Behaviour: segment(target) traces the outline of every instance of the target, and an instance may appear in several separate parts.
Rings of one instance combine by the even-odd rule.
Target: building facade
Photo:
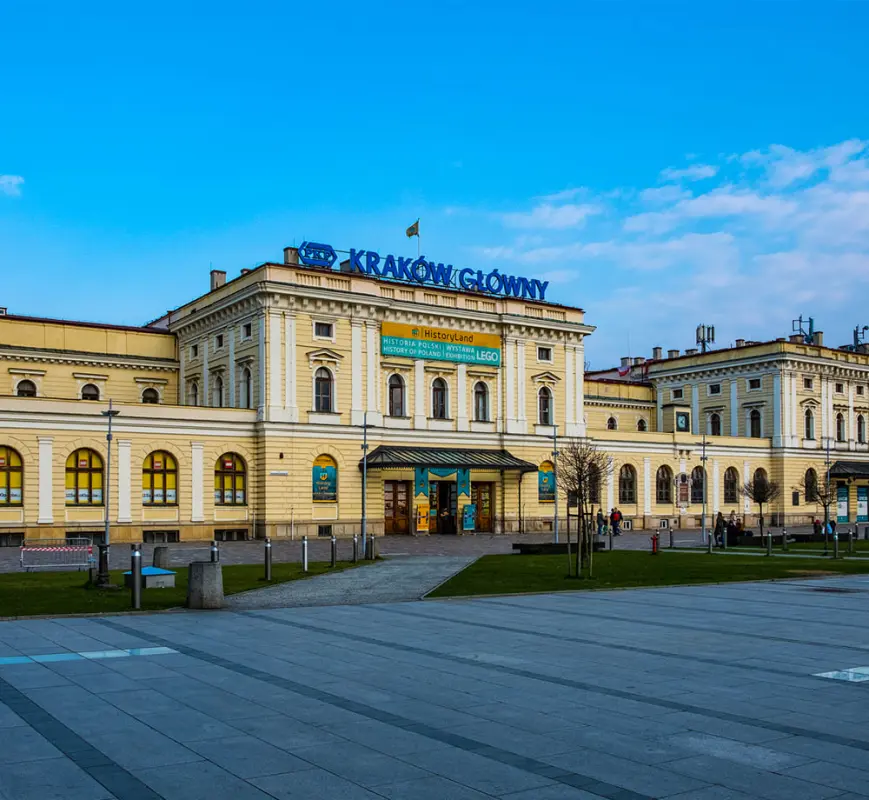
[[[379,534],[550,531],[556,509],[553,474],[554,439],[589,437],[609,456],[612,469],[601,480],[599,503],[607,510],[617,505],[634,527],[695,526],[706,500],[707,513],[736,513],[752,525],[755,510],[739,490],[760,469],[785,490],[770,510],[779,524],[807,522],[819,511],[797,487],[808,469],[842,474],[838,515],[852,522],[866,518],[869,355],[794,341],[752,343],[708,353],[657,351],[618,370],[585,374],[585,338],[593,332],[582,310],[542,300],[544,287],[494,280],[498,292],[480,290],[487,276],[444,282],[392,279],[346,262],[339,267],[305,265],[295,248],[286,248],[284,263],[266,263],[226,283],[224,273],[212,271],[210,291],[141,329],[0,315],[0,544],[16,544],[23,538],[101,537],[107,511],[114,541],[349,535],[360,530],[364,503],[369,530]],[[111,398],[115,410],[110,469],[104,413]],[[363,499],[363,443],[367,444],[366,491]]]

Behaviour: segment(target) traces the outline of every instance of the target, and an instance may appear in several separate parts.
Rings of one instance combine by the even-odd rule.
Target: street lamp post
[[[553,459],[553,477],[554,499],[554,541],[557,545],[559,541],[559,526],[558,503],[558,461],[557,430],[559,426],[553,425],[553,449],[552,453]]]
[[[702,538],[707,544],[711,553],[712,545],[711,539],[707,539],[706,515],[707,505],[707,496],[708,478],[706,464],[707,460],[706,449],[706,434],[704,433],[702,437],[702,441],[698,443],[701,447],[702,486],[702,499],[701,522]]]
[[[103,587],[110,585],[109,566],[110,524],[110,486],[112,439],[112,419],[121,412],[112,408],[112,401],[110,398],[108,410],[100,412],[102,416],[107,417],[108,425],[106,438],[107,446],[106,472],[104,484],[105,527],[103,544],[98,545],[98,564],[97,585]]]
[[[831,465],[830,456],[830,447],[831,437],[827,436],[825,441],[826,453],[826,481],[825,486],[826,502],[824,506],[825,511],[824,530],[824,555],[827,555],[828,547],[828,530],[830,519],[830,505],[833,500],[833,495],[831,491],[830,476]]]
[[[362,488],[361,507],[362,511],[361,518],[361,530],[362,550],[363,554],[367,552],[366,547],[367,525],[367,454],[368,450],[367,433],[367,409],[363,414],[363,441],[361,448],[363,452],[362,469]]]

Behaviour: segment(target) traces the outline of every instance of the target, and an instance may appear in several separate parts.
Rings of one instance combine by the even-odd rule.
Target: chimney
[[[822,331],[815,331],[813,334],[813,343],[815,346],[822,347],[824,346],[824,335]]]
[[[210,286],[212,291],[225,285],[226,281],[226,272],[219,270],[211,270],[210,275]]]
[[[743,339],[737,339],[736,338],[735,343],[736,348],[741,348],[745,346],[745,340]]]
[[[676,349],[669,349],[667,352],[667,357],[670,359],[674,358],[678,358],[680,354],[680,350]]]
[[[299,263],[298,248],[294,247],[284,247],[284,263],[287,264],[298,265]]]
[[[783,337],[776,338],[775,342],[784,342],[787,340]]]
[[[644,364],[646,358],[642,357],[636,357],[633,359],[633,363],[636,367],[637,366]]]
[[[652,359],[657,360],[661,360],[662,358],[663,351],[661,347],[654,347],[652,351]]]
[[[628,357],[622,357],[620,361],[620,365],[621,367],[625,367],[630,366],[632,360]]]
[[[8,312],[7,307],[0,307],[0,316],[6,316]]]
[[[697,354],[698,350],[696,348],[692,348],[690,349],[686,349],[685,354],[687,356],[692,356],[696,354]]]
[[[252,270],[248,268],[242,268],[240,272],[241,276],[249,274]]]
[[[800,344],[804,342],[802,334],[796,333],[798,334],[791,334],[788,339],[790,343]]]

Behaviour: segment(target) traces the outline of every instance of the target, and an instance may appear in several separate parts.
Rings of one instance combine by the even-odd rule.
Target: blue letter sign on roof
[[[337,254],[331,245],[308,242],[304,242],[298,247],[299,259],[304,265],[331,268],[337,259]]]

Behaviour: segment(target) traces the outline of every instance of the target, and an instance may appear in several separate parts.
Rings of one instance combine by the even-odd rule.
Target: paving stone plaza
[[[451,800],[566,800],[670,798],[694,800],[869,798],[869,681],[817,677],[822,673],[869,666],[868,580],[863,577],[821,580],[446,601],[0,622],[0,796],[5,800],[157,800],[288,798]]]

